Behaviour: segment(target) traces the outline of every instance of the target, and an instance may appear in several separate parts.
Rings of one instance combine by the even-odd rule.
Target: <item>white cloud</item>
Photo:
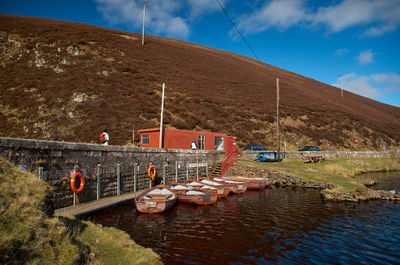
[[[188,3],[190,7],[190,11],[191,15],[189,15],[193,18],[196,18],[204,14],[216,11],[219,11],[220,9],[219,5],[217,4],[215,0],[187,0]],[[224,6],[227,1],[228,0],[219,0],[220,3]]]
[[[190,32],[189,27],[185,20],[175,14],[181,9],[179,1],[167,0],[162,1],[149,2],[146,6],[146,28],[157,34],[165,34],[172,37],[181,37],[186,38]],[[103,14],[104,18],[112,24],[126,24],[135,29],[141,29],[142,25],[142,14],[143,6],[140,1],[120,0],[96,0],[98,7],[98,11]]]
[[[329,33],[336,33],[352,27],[363,27],[363,31],[361,35],[368,37],[374,37],[396,30],[400,24],[400,7],[399,0],[356,0],[330,1],[331,5],[324,6],[320,7],[316,10],[312,10],[312,7],[307,7],[307,0],[275,0],[269,1],[265,0],[263,7],[259,10],[255,11],[251,14],[242,16],[239,20],[238,25],[247,34],[262,32],[271,28],[276,28],[280,30],[285,30],[290,27],[295,26],[301,26],[314,27],[325,26]]]
[[[215,0],[164,0],[160,1],[150,1],[146,6],[146,25],[147,31],[160,35],[164,35],[172,37],[187,38],[190,34],[190,27],[187,20],[191,18],[198,18],[207,13],[213,12],[219,9],[219,7],[215,2]],[[97,3],[97,9],[110,24],[127,24],[132,28],[140,31],[142,27],[142,15],[143,5],[141,1],[123,0],[95,0]],[[187,8],[190,14],[186,17],[182,15]],[[225,4],[228,0],[220,0],[221,4]]]
[[[345,74],[338,78],[335,83],[331,84],[332,85],[357,94],[367,97],[375,99],[379,99],[388,94],[393,92],[400,93],[400,75],[389,73],[373,74],[366,76],[360,76],[354,73],[348,73],[350,74]]]
[[[341,56],[348,53],[349,51],[348,49],[344,48],[339,48],[341,49],[337,49],[335,52],[335,55],[340,56]]]
[[[249,15],[243,16],[239,21],[238,26],[243,32],[245,34],[255,33],[264,31],[270,28],[275,27],[281,30],[285,30],[290,27],[297,24],[306,19],[306,11],[304,7],[305,1],[303,0],[274,0],[270,2],[266,2],[262,8],[256,11]]]
[[[358,59],[360,65],[369,64],[373,62],[374,62],[374,55],[376,54],[369,49],[368,50],[362,51],[357,58],[357,61]]]

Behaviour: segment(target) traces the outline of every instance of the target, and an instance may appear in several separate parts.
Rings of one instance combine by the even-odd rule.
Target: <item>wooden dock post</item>
[[[190,179],[189,178],[189,165],[190,164],[186,163],[186,180]]]
[[[120,193],[120,187],[121,189],[120,184],[121,171],[121,167],[120,163],[117,163],[117,194],[119,197]]]
[[[101,164],[98,164],[97,167],[97,200],[99,200],[101,196],[100,197],[101,187],[101,177],[102,171]]]
[[[199,178],[199,163],[197,162],[196,171],[196,175],[198,181]]]
[[[76,203],[76,194],[74,191],[74,200],[73,204],[75,207]],[[74,166],[74,173],[78,172],[78,166]]]
[[[163,184],[166,185],[167,185],[167,178],[166,169],[167,165],[168,164],[164,163],[163,168]]]
[[[137,187],[138,177],[139,167],[137,163],[134,163],[134,192],[137,192]]]
[[[178,182],[178,161],[176,161],[175,164],[175,181]]]
[[[209,171],[208,164],[208,159],[206,162],[206,175],[208,178],[209,174],[208,169]]]
[[[38,169],[39,177],[40,180],[43,180],[43,171],[44,171],[43,167],[39,167]]]

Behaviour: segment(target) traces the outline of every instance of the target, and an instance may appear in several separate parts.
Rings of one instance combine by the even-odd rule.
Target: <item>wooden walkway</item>
[[[57,209],[54,214],[56,216],[79,216],[83,215],[116,205],[120,203],[126,202],[130,200],[133,200],[135,196],[141,193],[142,191],[137,192],[125,193],[119,196],[107,197],[85,203],[79,204],[75,206],[71,206],[63,208]]]

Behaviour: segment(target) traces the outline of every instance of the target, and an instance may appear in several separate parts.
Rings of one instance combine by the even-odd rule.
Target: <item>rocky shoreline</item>
[[[280,174],[279,172],[275,172],[263,169],[252,168],[244,166],[236,165],[231,168],[231,175],[245,176],[250,177],[259,177],[267,179],[268,186],[290,187],[299,188],[306,188],[321,189],[321,198],[326,201],[342,201],[353,202],[375,200],[379,200],[400,201],[400,191],[373,190],[366,187],[365,189],[355,191],[354,193],[337,193],[330,191],[336,187],[336,186],[332,184],[308,182],[294,176],[287,174]],[[375,184],[375,182],[371,183],[364,183],[365,186],[370,186]]]

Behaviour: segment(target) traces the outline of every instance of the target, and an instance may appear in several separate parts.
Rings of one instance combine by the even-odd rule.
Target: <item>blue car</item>
[[[261,145],[259,145],[247,144],[244,148],[243,150],[246,151],[260,151],[267,150]]]

